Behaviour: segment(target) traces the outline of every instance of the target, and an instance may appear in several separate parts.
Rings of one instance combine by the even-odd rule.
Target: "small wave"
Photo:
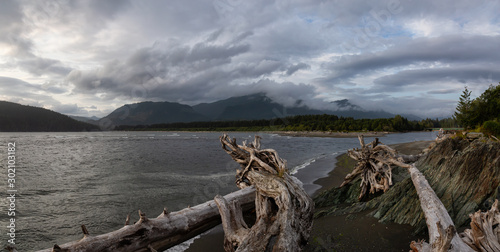
[[[300,170],[310,165],[316,161],[316,158],[313,158],[306,160],[303,164],[296,166],[291,170],[290,174],[294,175],[295,174]]]
[[[182,243],[170,248],[166,250],[163,251],[166,252],[182,252],[188,249],[192,243],[194,243],[195,240],[201,237],[201,235],[198,235]]]
[[[290,174],[294,175],[295,174],[300,170],[305,168],[309,166],[313,163],[320,159],[330,156],[338,154],[337,152],[332,152],[334,153],[328,153],[322,154],[318,156],[308,159],[303,163],[292,168],[290,172]]]

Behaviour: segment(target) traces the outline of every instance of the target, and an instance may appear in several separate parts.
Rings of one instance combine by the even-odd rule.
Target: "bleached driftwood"
[[[498,205],[498,200],[495,201],[491,209],[486,212],[478,211],[474,213],[469,215],[471,219],[471,229],[468,229],[461,233],[460,236],[464,242],[474,249],[475,251],[490,252],[500,251],[500,215]]]
[[[361,192],[358,198],[360,200],[369,193],[374,193],[381,190],[386,192],[392,184],[392,170],[391,165],[397,165],[404,162],[414,162],[421,156],[400,155],[399,157],[395,150],[381,143],[378,138],[368,144],[365,144],[364,138],[361,134],[358,138],[362,149],[356,149],[348,150],[348,155],[352,158],[357,161],[357,163],[353,171],[346,176],[343,182],[340,186],[341,187],[351,182],[355,178],[360,175],[362,179],[360,187],[361,187]]]
[[[69,251],[73,252],[104,251],[151,251],[161,251],[183,242],[212,228],[221,223],[219,212],[216,204],[213,200],[193,207],[189,207],[179,211],[170,213],[165,209],[163,213],[156,218],[148,219],[145,214],[139,210],[140,220],[134,224],[130,225],[128,216],[125,226],[118,230],[108,233],[92,237],[84,226],[82,226],[84,236],[81,240],[68,243],[61,245],[55,245],[50,249],[40,250],[40,252],[50,252]],[[255,197],[255,191],[254,187],[250,187],[228,194],[222,198],[231,204],[241,207],[247,208],[252,207]]]
[[[412,242],[410,246],[414,252],[440,251],[451,251],[464,252],[473,251],[460,237],[457,233],[453,222],[446,209],[431,187],[423,174],[413,165],[405,165],[409,172],[413,183],[417,192],[421,206],[425,216],[428,229],[430,244],[423,241],[417,242]]]
[[[392,183],[391,178],[391,165],[395,165],[401,167],[406,168],[410,174],[413,183],[416,189],[426,220],[428,228],[430,244],[422,241],[418,242],[412,242],[410,245],[413,251],[434,251],[438,252],[451,250],[467,252],[472,250],[459,236],[456,231],[454,224],[446,209],[435,193],[422,173],[416,168],[415,164],[407,164],[407,162],[415,162],[420,156],[397,155],[397,152],[388,146],[383,145],[376,139],[371,143],[365,146],[363,136],[358,136],[362,148],[349,151],[349,156],[358,161],[357,165],[353,172],[345,178],[343,185],[351,181],[356,176],[362,173],[362,191],[360,195],[360,200],[365,194],[369,186],[370,188],[370,193],[380,190],[386,191]]]
[[[288,173],[285,161],[279,157],[277,152],[272,149],[260,149],[260,137],[256,136],[254,141],[248,144],[244,141],[242,145],[236,144],[236,139],[230,139],[225,133],[220,139],[224,150],[237,162],[241,165],[242,170],[238,170],[236,184],[241,188],[253,185],[256,189],[255,205],[256,215],[256,222],[249,228],[242,216],[241,210],[237,204],[233,204],[218,196],[215,199],[219,207],[225,236],[224,246],[226,251],[300,251],[302,246],[306,244],[312,227],[313,209],[313,201],[302,188],[302,183]]]

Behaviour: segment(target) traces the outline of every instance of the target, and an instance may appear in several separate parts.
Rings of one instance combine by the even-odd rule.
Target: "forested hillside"
[[[49,110],[42,108],[22,105],[10,102],[0,101],[0,132],[39,132],[60,131],[88,131],[99,130],[98,126],[93,125],[77,121],[65,115]]]

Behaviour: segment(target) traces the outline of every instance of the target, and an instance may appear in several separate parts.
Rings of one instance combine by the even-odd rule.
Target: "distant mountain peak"
[[[209,103],[202,103],[192,106],[170,102],[143,102],[132,104],[126,104],[114,111],[103,119],[110,121],[115,125],[145,125],[180,122],[211,121],[229,121],[270,119],[298,115],[308,115],[331,114],[344,117],[352,117],[356,119],[365,118],[369,119],[380,118],[391,118],[395,115],[384,111],[366,110],[357,105],[353,104],[348,100],[344,99],[331,102],[332,105],[330,110],[323,110],[310,108],[301,100],[296,100],[293,106],[290,107],[275,101],[262,92],[248,95],[233,97]]]
[[[363,110],[360,106],[350,103],[351,102],[347,99],[341,99],[343,100],[338,100],[331,102],[336,105],[338,110]]]

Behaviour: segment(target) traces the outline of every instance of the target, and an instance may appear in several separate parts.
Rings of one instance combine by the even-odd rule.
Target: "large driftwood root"
[[[361,192],[358,198],[360,200],[369,194],[372,194],[378,191],[382,191],[386,192],[392,184],[392,170],[391,165],[406,166],[405,162],[415,162],[420,156],[398,155],[395,150],[381,143],[378,138],[368,144],[365,144],[364,138],[361,134],[358,138],[362,149],[356,149],[348,150],[348,155],[352,158],[357,161],[357,163],[353,171],[346,176],[343,182],[340,186],[341,187],[349,183],[358,176],[361,176]]]
[[[470,228],[466,230],[460,234],[461,238],[475,251],[489,252],[500,251],[500,214],[498,206],[498,200],[495,201],[491,209],[485,212],[478,211],[474,213],[469,215],[471,219]]]
[[[272,149],[260,149],[260,137],[256,136],[254,141],[248,144],[244,141],[242,145],[236,144],[236,139],[230,139],[225,133],[220,139],[224,150],[243,168],[237,171],[236,183],[238,187],[243,188],[251,185],[255,186],[256,192],[255,202],[256,218],[255,224],[249,228],[243,219],[241,210],[237,205],[229,203],[224,199],[218,196],[214,199],[219,208],[225,234],[225,251],[300,251],[307,241],[312,227],[313,209],[313,201],[302,188],[302,183],[288,173],[285,161],[279,157],[277,152]]]
[[[125,222],[125,226],[112,232],[95,236],[91,236],[84,225],[82,229],[84,236],[81,240],[67,243],[62,245],[55,245],[50,249],[41,250],[38,252],[70,252],[107,251],[120,251],[124,252],[135,251],[142,251],[147,252],[156,251],[161,251],[181,243],[214,227],[221,223],[218,209],[214,201],[210,201],[193,207],[189,207],[179,211],[170,213],[165,209],[161,215],[155,218],[148,219],[145,214],[139,211],[140,220],[134,224],[129,224],[129,216]],[[221,198],[233,205],[247,208],[252,206],[255,196],[255,190],[252,186],[229,194]]]

